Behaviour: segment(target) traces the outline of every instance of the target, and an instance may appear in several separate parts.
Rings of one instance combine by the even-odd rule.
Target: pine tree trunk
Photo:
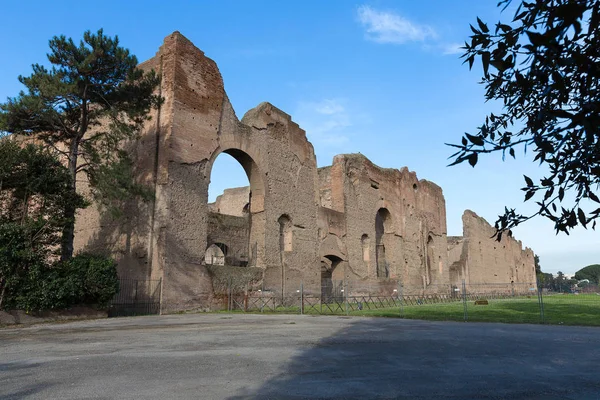
[[[64,213],[65,223],[62,232],[61,255],[61,261],[69,260],[73,256],[74,248],[74,233],[76,208],[73,201],[67,201],[65,206]],[[76,182],[77,162],[79,141],[77,139],[73,139],[70,146],[69,153],[68,168],[71,179],[68,190],[72,195],[73,199],[76,195]]]
[[[0,278],[0,282],[2,282],[2,290],[0,294],[0,312],[2,309],[2,307],[4,299],[6,288],[6,281],[3,277],[1,280]]]
[[[25,223],[27,219],[28,213],[28,209],[29,197],[27,191],[26,192],[24,196],[22,207],[21,224],[22,227]]]

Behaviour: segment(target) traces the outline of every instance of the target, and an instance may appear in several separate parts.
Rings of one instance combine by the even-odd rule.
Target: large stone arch
[[[216,149],[212,154],[209,161],[206,165],[205,175],[208,179],[209,185],[212,178],[212,170],[214,163],[218,156],[224,153],[229,155],[239,163],[246,173],[249,183],[250,188],[248,214],[248,236],[246,246],[245,254],[247,254],[247,265],[252,266],[264,266],[265,242],[265,198],[267,198],[267,185],[265,184],[266,176],[259,165],[255,160],[256,153],[253,158],[254,149],[247,145],[244,149],[236,147],[230,143],[223,143],[220,139],[221,146]]]
[[[208,191],[213,163],[219,154],[228,153],[240,163],[248,175],[251,191],[249,243],[255,243],[255,248],[249,249],[249,263],[263,269],[263,284],[265,288],[288,287],[295,292],[302,282],[309,291],[312,284],[316,291],[319,282],[317,236],[316,158],[303,130],[285,113],[268,103],[262,103],[247,112],[240,122],[225,93],[222,79],[217,65],[178,32],[166,38],[157,56],[143,65],[161,71],[161,93],[166,98],[158,116],[152,119],[159,125],[149,130],[146,139],[155,141],[154,163],[155,189],[156,199],[152,216],[148,252],[153,276],[163,279],[162,312],[186,309],[211,307],[215,300],[210,272],[204,264],[210,213],[208,209]],[[282,215],[288,215],[293,224],[289,227],[297,243],[285,258],[285,266],[281,265],[278,218]],[[285,268],[285,282],[282,286],[281,269]]]

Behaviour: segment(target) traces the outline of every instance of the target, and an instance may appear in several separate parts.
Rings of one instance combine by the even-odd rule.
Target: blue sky
[[[217,63],[223,76],[227,93],[239,117],[262,101],[268,101],[291,115],[305,130],[315,149],[319,166],[329,165],[334,154],[360,152],[380,166],[399,168],[405,166],[417,172],[418,177],[434,181],[443,188],[447,206],[448,235],[460,235],[462,231],[461,217],[464,209],[472,209],[492,223],[507,205],[526,212],[534,209],[523,201],[523,174],[538,178],[544,172],[522,154],[515,160],[502,161],[498,154],[482,159],[475,169],[465,165],[448,168],[448,157],[453,151],[443,143],[459,141],[464,131],[473,132],[488,112],[498,108],[496,104],[484,103],[479,70],[469,71],[459,58],[459,47],[470,35],[469,25],[478,17],[490,22],[512,17],[511,8],[501,14],[496,0],[350,1],[206,1],[139,2],[3,1],[0,29],[0,55],[0,99],[16,95],[20,89],[16,76],[29,73],[31,63],[45,62],[49,38],[61,34],[78,39],[85,30],[103,28],[108,35],[119,35],[120,41],[143,61],[153,56],[167,35],[178,29]],[[556,236],[549,221],[537,219],[515,230],[515,236],[540,255],[542,268],[546,271],[571,273],[591,263],[600,263],[600,232],[580,229],[567,236]],[[226,187],[247,185],[242,168],[224,154],[216,160],[210,192],[212,199]]]

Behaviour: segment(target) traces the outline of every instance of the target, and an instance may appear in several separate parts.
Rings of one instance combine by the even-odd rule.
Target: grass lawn
[[[580,295],[564,294],[564,295],[544,296],[544,323],[555,324],[600,326],[600,296],[595,294],[584,294]],[[540,307],[536,295],[530,298],[522,297],[512,299],[490,300],[488,305],[475,305],[473,300],[467,303],[467,321],[481,322],[530,323],[541,323]],[[353,315],[391,317],[401,317],[414,319],[464,321],[464,307],[462,302],[449,303],[404,306],[402,310],[398,308],[387,308],[356,311],[349,313]]]
[[[467,305],[467,320],[473,322],[533,323],[542,323],[542,319],[537,295],[528,297],[524,296],[505,299],[488,299],[488,305],[475,305],[475,300],[468,300]],[[575,295],[571,294],[553,295],[544,296],[544,323],[553,324],[600,326],[600,295],[594,294]],[[459,321],[464,321],[464,306],[461,300],[449,303],[441,303],[390,307],[374,308],[376,306],[380,307],[384,304],[363,303],[363,310],[357,310],[357,304],[353,303],[349,308],[348,315],[404,318],[413,319]],[[336,315],[346,315],[346,308],[343,302],[328,304],[313,303],[307,302],[304,309],[305,314],[317,315],[321,314]],[[263,308],[262,313],[278,313],[297,314],[301,312],[299,306],[274,307],[269,303]],[[252,303],[249,312],[254,313],[262,312],[257,307],[258,303]],[[244,312],[238,309],[232,312]]]

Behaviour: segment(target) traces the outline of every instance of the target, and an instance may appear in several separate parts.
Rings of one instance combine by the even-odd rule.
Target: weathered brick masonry
[[[216,307],[216,299],[209,264],[223,254],[223,263],[241,268],[257,267],[263,270],[261,282],[248,282],[277,291],[294,291],[302,281],[306,291],[319,292],[322,279],[347,279],[385,286],[400,279],[408,290],[433,291],[439,285],[457,284],[464,279],[471,282],[533,282],[535,276],[532,250],[522,250],[521,243],[509,237],[498,243],[491,239],[494,228],[468,210],[464,216],[464,237],[447,238],[445,202],[441,187],[422,179],[406,169],[382,169],[360,154],[337,155],[329,167],[317,168],[314,151],[304,132],[287,114],[268,103],[261,103],[238,120],[224,90],[223,81],[216,64],[181,34],[176,32],[167,37],[155,57],[141,64],[141,68],[157,70],[162,77],[160,91],[165,100],[160,109],[155,110],[137,142],[128,144],[135,161],[137,179],[151,187],[155,195],[153,203],[128,202],[124,218],[114,220],[91,207],[82,211],[77,220],[76,245],[77,249],[108,250],[118,259],[121,276],[142,279],[163,279],[162,312]],[[208,190],[213,162],[220,153],[228,153],[240,163],[248,175],[250,187],[226,191],[214,204],[208,204]]]

